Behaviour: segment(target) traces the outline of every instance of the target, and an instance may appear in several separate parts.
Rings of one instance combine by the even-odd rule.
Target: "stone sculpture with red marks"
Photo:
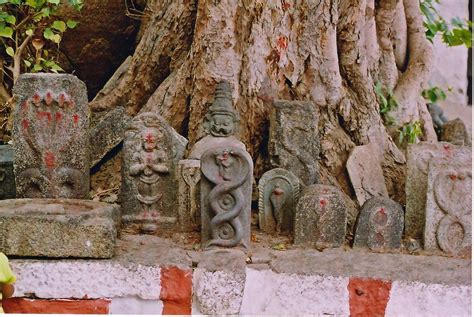
[[[374,251],[380,251],[400,249],[401,245],[404,223],[404,215],[402,206],[389,198],[383,197],[373,197],[366,201],[362,207],[357,220],[354,241],[354,247],[368,248]]]
[[[182,157],[187,141],[176,133],[166,122],[163,118],[153,113],[143,113],[134,118],[126,129],[124,142],[122,172],[122,207],[123,221],[126,226],[138,227],[139,231],[152,232],[162,229],[174,227],[178,220],[178,215],[176,206],[177,194],[177,183],[174,175],[177,163]]]
[[[15,172],[18,197],[33,198],[87,198],[89,194],[89,139],[88,135],[89,121],[89,111],[87,105],[87,92],[84,83],[72,75],[40,74],[23,74],[15,85],[14,92],[17,102],[13,132],[15,159]]]

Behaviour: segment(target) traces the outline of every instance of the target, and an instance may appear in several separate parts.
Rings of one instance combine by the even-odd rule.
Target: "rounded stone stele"
[[[67,257],[90,258],[109,258],[113,256],[117,234],[120,223],[120,216],[119,207],[115,205],[86,200],[66,199],[17,199],[0,201],[0,251],[8,255],[35,257],[49,257],[60,258]]]

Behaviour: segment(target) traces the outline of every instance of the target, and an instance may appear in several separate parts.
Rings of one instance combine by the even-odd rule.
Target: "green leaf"
[[[53,30],[52,32],[51,28],[46,28],[43,33],[44,38],[49,40],[53,40],[52,39],[54,35]]]
[[[51,26],[52,28],[57,30],[61,32],[64,32],[66,29],[66,23],[62,21],[58,20],[56,22],[55,20]]]
[[[34,72],[38,72],[42,70],[44,68],[39,64],[34,64],[32,71]]]
[[[13,29],[10,27],[0,26],[0,37],[12,38],[13,33]]]
[[[51,39],[54,43],[59,44],[62,38],[61,37],[59,34],[54,34],[52,38]]]
[[[31,67],[31,62],[25,59],[23,61],[28,68]]]
[[[15,53],[13,48],[11,47],[7,47],[6,50],[6,52],[9,56],[14,57],[14,55]]]
[[[58,5],[60,2],[60,0],[47,0],[48,3],[54,4]]]
[[[16,23],[16,17],[12,15],[8,15],[5,19],[6,22],[10,24],[15,25]]]
[[[25,32],[27,36],[31,36],[33,34],[33,30],[31,29],[26,30]]]
[[[66,23],[68,28],[72,29],[76,27],[78,23],[77,21],[69,20]]]

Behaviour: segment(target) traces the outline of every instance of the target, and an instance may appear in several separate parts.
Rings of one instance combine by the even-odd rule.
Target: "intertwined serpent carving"
[[[202,158],[201,165],[201,170],[206,179],[215,185],[209,193],[207,198],[209,209],[214,215],[210,222],[210,228],[212,239],[207,242],[206,247],[216,246],[225,247],[233,247],[243,242],[244,229],[241,221],[239,218],[246,204],[246,198],[243,192],[243,186],[250,176],[251,170],[251,166],[246,155],[247,153],[240,149],[235,147],[219,147],[205,152]]]

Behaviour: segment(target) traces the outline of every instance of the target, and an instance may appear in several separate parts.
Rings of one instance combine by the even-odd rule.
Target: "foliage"
[[[422,96],[431,103],[436,103],[437,101],[441,101],[445,100],[447,96],[446,95],[445,91],[440,88],[441,87],[434,86],[424,90],[422,92]]]
[[[415,142],[419,139],[417,138],[423,134],[421,122],[417,121],[415,122],[411,122],[406,124],[399,129],[399,142],[400,144],[404,142],[405,141],[410,144]]]
[[[472,21],[463,21],[457,17],[452,19],[449,24],[443,17],[441,17],[435,7],[435,4],[439,4],[441,0],[420,0],[420,8],[424,18],[424,25],[426,29],[426,36],[429,41],[432,42],[436,35],[440,32],[443,42],[450,46],[464,45],[469,48],[472,46]]]
[[[385,123],[390,125],[394,123],[393,117],[389,115],[390,111],[394,110],[398,105],[397,101],[394,96],[392,90],[382,86],[381,82],[378,80],[374,88],[379,104],[380,112]]]
[[[57,57],[53,57],[49,49],[51,47],[58,46],[65,31],[76,27],[77,22],[72,20],[64,21],[57,16],[59,10],[63,5],[60,0],[0,0],[0,38],[1,42],[0,57],[6,66],[3,72],[10,71],[14,82],[21,72],[33,72],[46,71],[57,72],[63,70],[57,63]],[[83,0],[67,0],[67,3],[77,10],[81,9],[83,5]]]

